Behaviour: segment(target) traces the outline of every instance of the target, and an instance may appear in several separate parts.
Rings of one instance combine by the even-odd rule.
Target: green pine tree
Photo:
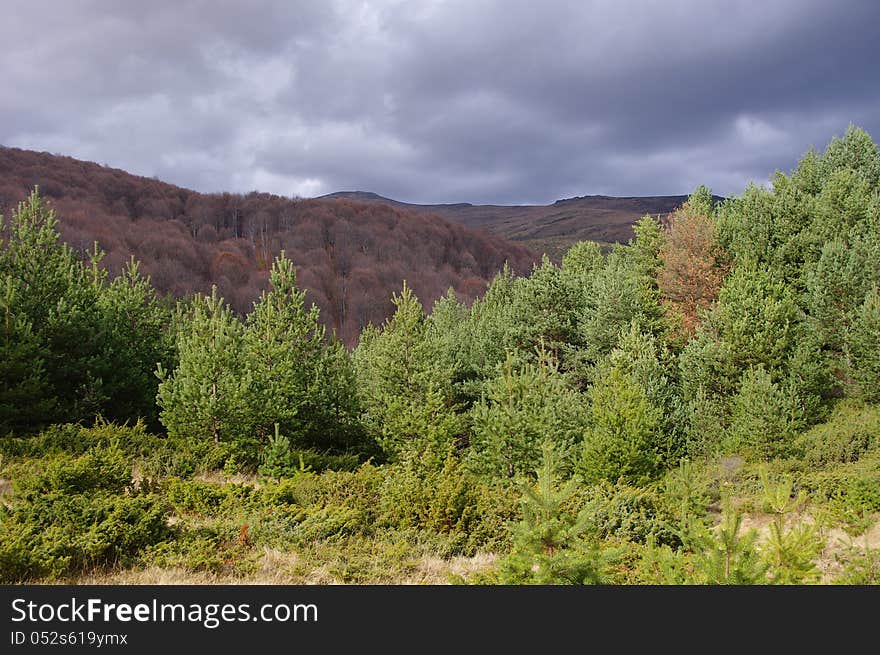
[[[653,404],[644,390],[632,376],[619,368],[612,366],[604,372],[590,390],[592,403],[589,415],[589,422],[583,442],[583,450],[578,469],[586,481],[592,483],[604,480],[613,483],[621,480],[638,486],[647,483],[659,473],[659,467],[662,460],[662,410]]]
[[[103,382],[103,391],[108,398],[101,411],[105,419],[122,423],[129,420],[144,419],[149,427],[159,430],[158,409],[156,402],[159,382],[155,375],[157,363],[173,367],[176,357],[174,338],[167,329],[171,319],[171,313],[162,306],[149,280],[140,274],[139,263],[132,259],[116,278],[101,287],[95,309],[100,318],[101,350],[95,367]]]
[[[732,398],[729,436],[731,448],[756,458],[766,460],[786,454],[791,447],[794,439],[802,425],[802,418],[796,402],[789,390],[773,381],[771,377],[761,366],[748,370],[743,374],[739,392]]]
[[[306,307],[305,292],[297,288],[295,266],[283,253],[273,263],[270,274],[270,288],[262,293],[247,318],[242,343],[244,350],[244,369],[251,382],[249,403],[253,410],[252,422],[256,437],[264,441],[272,432],[274,424],[279,424],[282,432],[300,444],[304,443],[306,434],[315,432],[313,424],[318,420],[311,398],[324,348],[324,327],[319,321],[319,312],[316,306]]]
[[[405,282],[401,294],[395,294],[393,300],[396,310],[380,329],[369,326],[362,332],[360,342],[354,354],[359,397],[365,427],[390,458],[398,458],[409,452],[420,453],[440,467],[448,447],[462,431],[462,422],[454,402],[453,371],[443,362],[437,341],[428,337],[428,322],[420,303]]]
[[[578,488],[574,479],[560,486],[558,479],[558,459],[553,446],[548,443],[542,448],[542,458],[535,483],[522,483],[523,496],[522,501],[523,519],[515,529],[513,550],[500,564],[500,581],[505,584],[596,584],[601,582],[598,552],[582,537],[587,527],[586,516],[573,517],[565,506]]]
[[[880,294],[875,286],[866,296],[863,303],[857,312],[854,320],[846,335],[846,351],[849,364],[850,374],[855,383],[856,391],[859,396],[870,402],[880,402]]]
[[[698,524],[692,537],[695,553],[692,561],[694,567],[693,582],[701,584],[720,585],[751,585],[767,583],[767,565],[761,558],[756,546],[758,537],[757,531],[753,529],[741,532],[743,513],[734,508],[729,497],[724,497],[721,523],[713,530]]]
[[[601,269],[604,265],[604,258],[600,245],[593,241],[581,241],[572,245],[563,257],[562,262],[562,270],[569,274],[577,276],[588,276]]]
[[[817,566],[816,561],[824,547],[818,528],[815,523],[808,523],[802,520],[800,510],[806,502],[806,494],[802,489],[795,495],[793,480],[790,476],[785,476],[781,481],[775,482],[771,480],[765,468],[759,473],[763,489],[763,501],[764,509],[772,513],[773,519],[767,540],[761,547],[762,558],[769,570],[769,580],[775,584],[802,584],[819,581],[821,573]],[[793,525],[788,525],[788,515],[797,511],[798,522]]]
[[[786,376],[788,363],[801,336],[798,320],[798,307],[791,289],[783,282],[753,262],[746,262],[739,265],[727,278],[719,296],[719,301],[682,353],[680,363],[683,394],[686,400],[690,400],[701,386],[709,394],[729,395],[734,392],[743,373],[751,367],[762,366],[775,380]]]
[[[557,364],[545,354],[543,359],[538,365],[527,363],[516,368],[514,358],[510,354],[497,376],[486,382],[484,395],[471,411],[472,435],[468,457],[474,469],[492,477],[510,478],[533,471],[540,463],[543,441],[554,443],[561,460],[570,464],[581,436],[585,413],[584,405],[580,395],[569,387],[564,377],[559,373]]]
[[[297,461],[291,448],[290,440],[279,431],[279,426],[276,422],[274,426],[274,434],[268,438],[268,442],[262,454],[259,472],[262,476],[276,480],[293,475],[297,469]]]
[[[10,433],[21,434],[44,424],[52,415],[56,402],[45,371],[45,348],[34,334],[30,323],[17,314],[15,291],[11,277],[7,277],[4,287],[0,289],[0,436]]]
[[[251,381],[247,375],[243,326],[213,287],[211,296],[197,295],[189,308],[178,320],[177,344],[179,353],[179,365],[171,372],[160,366],[157,372],[160,381],[157,397],[161,420],[170,436],[194,440],[210,439],[216,442],[253,442],[255,423],[252,405]]]
[[[24,341],[36,348],[35,361],[47,384],[33,390],[32,403],[41,408],[39,412],[23,408],[19,430],[34,431],[44,423],[91,421],[98,415],[120,421],[143,417],[155,425],[155,397],[157,386],[153,371],[158,361],[168,366],[173,360],[173,345],[164,336],[169,316],[160,307],[152,287],[139,274],[137,264],[132,263],[110,282],[101,262],[104,254],[95,242],[91,252],[80,253],[61,242],[56,215],[35,190],[26,202],[20,203],[8,223],[0,218],[0,279],[13,289],[15,321],[30,327]]]

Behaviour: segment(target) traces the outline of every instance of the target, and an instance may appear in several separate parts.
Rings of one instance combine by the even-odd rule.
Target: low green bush
[[[217,525],[203,526],[196,529],[176,529],[174,538],[156,543],[145,550],[141,558],[146,563],[163,568],[178,568],[191,572],[203,572],[240,577],[253,573],[257,567],[259,552],[254,546],[249,524],[230,524],[222,523]]]
[[[362,463],[356,454],[337,454],[326,452],[316,452],[312,450],[292,448],[289,439],[285,436],[278,433],[276,424],[276,434],[270,438],[261,455],[261,461],[258,471],[261,476],[276,480],[293,476],[298,472],[311,471],[319,473],[327,470],[354,471]]]
[[[837,557],[842,569],[834,579],[834,584],[851,585],[880,585],[880,548],[869,548],[861,549],[851,545]]]
[[[176,514],[209,514],[216,513],[228,495],[226,489],[216,484],[192,480],[184,480],[170,477],[165,483],[165,496]]]
[[[854,534],[859,534],[869,527],[873,521],[872,515],[880,510],[880,455],[872,453],[862,457],[859,461],[824,470],[806,472],[800,476],[798,481],[814,501],[821,503],[831,512],[831,516],[842,523],[844,528]]]
[[[613,539],[645,544],[652,538],[657,545],[679,546],[681,542],[677,518],[667,506],[655,490],[636,487],[622,483],[614,485],[604,482],[581,491],[577,498],[580,505],[580,514],[585,523],[587,533],[600,540]]]
[[[90,495],[54,491],[33,496],[9,508],[0,507],[0,580],[8,583],[45,578],[56,579],[102,566],[125,565],[133,562],[142,549],[167,537],[167,507],[162,499],[152,494],[121,495],[113,493],[97,492]]]
[[[157,450],[165,449],[168,439],[147,433],[145,424],[139,420],[133,426],[116,424],[105,421],[99,417],[91,428],[76,424],[58,424],[50,426],[37,435],[28,437],[18,437],[8,436],[0,438],[0,452],[13,457],[41,457],[58,454],[81,455],[95,447],[117,446],[130,459],[148,457]]]
[[[854,462],[860,459],[864,454],[880,445],[880,406],[865,406],[848,399],[838,404],[827,421],[815,426],[799,437],[796,443],[797,450],[802,454],[806,464],[811,468]]]
[[[0,579],[9,582],[46,578],[57,579],[97,567],[130,564],[144,547],[168,537],[166,523],[169,507],[160,496],[152,492],[148,484],[140,485],[132,482],[131,467],[119,445],[95,445],[81,454],[58,454],[25,462],[3,472],[12,475],[15,492],[0,508]],[[69,436],[73,432],[66,429],[57,433]]]
[[[417,459],[411,458],[386,467],[385,479],[381,490],[380,511],[382,524],[397,529],[416,529],[453,537],[461,554],[471,554],[477,550],[484,550],[509,542],[510,532],[509,525],[519,513],[518,495],[510,483],[494,485],[466,469],[451,451],[440,470],[424,466]]]
[[[40,457],[48,455],[64,453],[73,454],[82,454],[95,444],[90,440],[85,440],[80,437],[81,426],[76,424],[62,424],[49,426],[38,435],[27,437],[16,437],[9,435],[0,437],[0,450],[6,457]]]
[[[32,462],[38,465],[32,470],[32,474],[19,476],[14,479],[14,486],[19,494],[26,495],[56,492],[71,494],[81,494],[93,491],[121,492],[131,484],[131,467],[119,447],[110,447],[96,447],[77,457],[62,455],[45,458]]]

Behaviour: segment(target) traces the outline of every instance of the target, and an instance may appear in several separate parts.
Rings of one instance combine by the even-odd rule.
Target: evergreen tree
[[[821,190],[814,199],[811,208],[812,219],[807,237],[814,252],[824,244],[836,238],[844,238],[858,225],[866,219],[876,192],[870,183],[858,172],[849,168],[834,170],[825,181]]]
[[[517,279],[513,292],[511,321],[508,328],[508,334],[517,357],[523,361],[535,362],[540,350],[545,350],[566,368],[565,354],[580,343],[577,328],[578,315],[582,302],[582,291],[576,279],[562,271],[544,255],[541,266],[535,266],[530,277]]]
[[[691,193],[686,203],[689,211],[697,215],[701,215],[710,218],[714,216],[715,210],[715,202],[711,190],[706,186],[701,184]]]
[[[270,435],[276,422],[284,434],[292,437],[295,443],[302,445],[307,434],[313,433],[320,409],[310,402],[324,348],[324,327],[319,321],[319,311],[314,304],[309,310],[305,304],[305,292],[297,287],[294,263],[282,253],[273,263],[270,274],[270,288],[262,293],[247,318],[242,343],[244,350],[244,369],[251,382],[249,404],[254,412],[251,421],[257,438],[264,440]]]
[[[461,431],[461,420],[453,403],[452,370],[443,367],[437,357],[438,348],[436,342],[427,338],[427,321],[421,305],[405,282],[402,292],[393,296],[396,311],[380,330],[369,325],[363,332],[355,354],[358,388],[365,426],[388,456],[395,458],[409,451],[422,453],[440,465],[449,445]]]
[[[355,452],[361,455],[377,455],[377,446],[367,438],[359,421],[360,408],[358,400],[356,374],[352,359],[345,346],[333,335],[315,363],[313,382],[301,418],[307,418],[304,446],[319,450],[327,449],[344,452]]]
[[[31,402],[41,410],[30,413],[31,419],[19,423],[19,430],[33,431],[42,424],[61,421],[92,421],[97,414],[119,421],[143,417],[155,424],[155,405],[156,381],[152,374],[158,361],[166,365],[173,361],[173,348],[164,335],[169,316],[159,306],[156,296],[148,281],[140,277],[136,263],[132,263],[116,278],[109,283],[107,273],[100,265],[103,253],[96,244],[85,260],[60,240],[57,217],[35,190],[26,202],[20,203],[9,222],[0,220],[0,277],[13,291],[15,322],[30,335],[22,338],[35,348],[37,370],[42,370],[46,383],[32,390]]]
[[[471,402],[475,402],[481,395],[483,382],[496,374],[497,368],[512,351],[519,358],[514,339],[514,326],[519,319],[516,314],[514,298],[519,280],[506,265],[493,279],[482,298],[477,299],[471,306],[459,331],[461,340],[460,355],[456,359],[460,364],[455,376],[461,376],[460,391]]]
[[[817,333],[802,325],[801,334],[787,363],[788,372],[786,378],[780,382],[795,404],[804,424],[808,425],[822,419],[826,412],[828,401],[839,393],[840,380],[836,377],[832,354],[825,350]]]
[[[604,258],[599,244],[592,241],[580,241],[571,246],[562,259],[562,269],[565,273],[579,277],[588,276],[600,270],[604,265]]]
[[[694,582],[702,584],[721,585],[751,585],[767,583],[767,565],[761,558],[756,546],[758,537],[757,530],[751,529],[742,534],[742,512],[734,508],[729,498],[724,498],[721,522],[714,531],[698,525],[692,538],[695,544],[694,569]]]
[[[8,223],[0,221],[0,275],[12,280],[17,319],[30,324],[32,336],[42,350],[48,384],[47,395],[36,402],[55,400],[55,413],[43,417],[42,423],[57,421],[75,421],[94,417],[106,398],[101,391],[102,381],[97,370],[101,365],[98,338],[101,334],[98,316],[94,309],[100,287],[100,280],[94,280],[70,247],[60,242],[57,217],[35,190],[26,201],[19,204]]]
[[[55,402],[45,371],[45,349],[34,334],[30,323],[17,314],[15,291],[11,277],[6,277],[4,288],[0,290],[0,436],[10,433],[18,434],[41,426],[53,413]]]
[[[532,484],[524,483],[522,503],[523,519],[515,529],[513,551],[500,564],[500,581],[505,584],[596,584],[601,582],[598,554],[582,537],[587,527],[586,516],[573,517],[564,506],[577,490],[576,482],[572,480],[561,486],[558,481],[558,460],[553,447],[548,444],[543,447],[541,464],[537,471],[537,481]]]
[[[637,323],[633,323],[621,334],[618,344],[606,359],[605,365],[625,373],[643,390],[650,405],[660,410],[661,418],[654,445],[665,464],[676,465],[685,454],[685,431],[676,423],[686,411],[680,397],[674,356],[654,335],[641,331]]]
[[[177,343],[180,363],[170,372],[160,365],[157,372],[160,381],[157,397],[161,420],[170,436],[194,440],[210,439],[216,442],[236,442],[245,446],[253,445],[255,424],[252,404],[251,381],[247,373],[247,363],[244,346],[244,330],[242,324],[232,313],[214,287],[210,296],[197,295],[186,313],[178,319]]]
[[[802,424],[802,419],[799,415],[797,406],[787,389],[774,382],[769,374],[761,366],[747,370],[743,375],[739,392],[731,401],[732,405],[729,436],[732,448],[741,450],[752,456],[765,460],[785,454]]]
[[[629,243],[625,251],[629,264],[634,275],[653,281],[662,264],[660,253],[664,246],[665,236],[659,220],[647,214],[633,225],[634,237]]]
[[[719,295],[719,301],[693,339],[682,352],[680,366],[684,396],[689,401],[700,386],[709,394],[729,395],[736,387],[743,372],[751,367],[761,365],[775,380],[785,376],[789,359],[795,348],[799,337],[798,306],[789,287],[766,270],[750,262],[744,262],[737,267],[727,279]]]
[[[284,435],[279,432],[279,427],[277,422],[274,427],[274,434],[268,438],[268,442],[263,451],[259,468],[260,475],[277,480],[285,477],[292,476],[298,469],[298,463],[291,448],[290,440]]]
[[[472,432],[469,453],[470,462],[475,469],[487,475],[511,478],[518,474],[531,473],[539,464],[544,441],[554,444],[560,460],[570,463],[574,445],[580,441],[584,412],[580,395],[568,387],[555,362],[545,355],[538,365],[527,363],[515,368],[513,357],[509,357],[496,377],[487,381],[484,396],[471,410]]]
[[[170,313],[161,305],[149,280],[141,276],[138,263],[133,258],[119,275],[101,288],[95,308],[100,317],[102,351],[98,359],[100,377],[104,382],[103,389],[108,399],[101,411],[105,419],[121,423],[142,417],[151,428],[159,429],[156,399],[159,381],[154,374],[158,362],[168,367],[174,365],[176,356],[174,340],[167,328],[171,318]]]
[[[704,387],[700,386],[696,390],[691,398],[685,402],[682,422],[685,433],[687,455],[693,458],[712,457],[719,455],[725,446],[726,430],[728,422],[727,409],[727,398],[707,393]]]
[[[864,131],[851,126],[843,137],[835,137],[823,153],[808,152],[789,177],[779,171],[772,177],[772,189],[759,188],[752,184],[739,197],[730,199],[716,209],[719,243],[738,262],[749,260],[767,268],[799,292],[803,291],[804,272],[817,261],[826,242],[836,239],[849,239],[848,235],[855,226],[863,224],[877,200],[880,159],[877,147]]]
[[[876,286],[866,296],[846,336],[846,350],[850,368],[850,374],[855,383],[857,394],[869,402],[880,402],[880,295]]]
[[[772,512],[773,517],[768,538],[761,548],[762,558],[769,569],[769,580],[775,584],[800,584],[817,581],[821,575],[816,563],[824,545],[816,525],[802,520],[791,526],[787,525],[787,515],[799,509],[806,501],[806,493],[802,490],[793,498],[793,479],[787,476],[780,482],[772,482],[764,468],[760,472],[760,477],[763,488],[763,509]]]
[[[620,368],[612,366],[603,372],[590,391],[592,404],[589,414],[589,424],[584,437],[584,447],[578,470],[587,482],[593,483],[605,480],[612,483],[622,480],[638,486],[648,482],[657,475],[662,456],[659,444],[663,418],[662,410],[651,403],[644,389],[628,374]]]
[[[853,315],[864,298],[865,284],[863,277],[864,263],[853,257],[849,245],[842,239],[836,238],[824,244],[818,261],[808,269],[806,276],[806,304],[809,312],[808,325],[816,332],[825,348],[837,353],[842,353],[845,335],[853,319]]]
[[[819,166],[819,174],[826,179],[836,171],[844,169],[850,169],[857,172],[873,189],[880,189],[880,150],[866,131],[851,124],[842,137],[834,137],[824,151]]]
[[[587,382],[592,380],[595,365],[617,345],[620,333],[635,322],[641,331],[659,336],[665,333],[664,313],[659,301],[659,294],[653,280],[633,269],[627,255],[626,247],[616,247],[607,259],[605,267],[593,276],[583,294],[583,300],[577,318],[577,335],[578,349],[572,357],[579,378]]]

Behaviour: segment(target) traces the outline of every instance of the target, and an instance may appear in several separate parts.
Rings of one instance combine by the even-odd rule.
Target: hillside
[[[663,219],[686,200],[687,196],[616,197],[596,195],[559,200],[549,205],[523,205],[519,206],[456,204],[418,204],[404,203],[368,192],[356,191],[332,193],[321,197],[366,202],[379,202],[413,211],[432,214],[476,228],[481,228],[509,239],[518,241],[538,252],[545,251],[556,260],[576,241],[590,240],[602,243],[625,242],[633,237],[632,224],[645,215],[660,215]]]
[[[102,264],[115,274],[133,255],[160,293],[178,295],[209,291],[213,283],[237,312],[246,312],[267,282],[267,267],[282,248],[295,263],[300,285],[308,290],[308,299],[320,306],[323,321],[351,346],[366,323],[380,324],[393,309],[390,299],[405,279],[427,308],[452,286],[461,299],[473,300],[506,261],[520,274],[529,271],[537,256],[526,248],[489,233],[402,207],[345,200],[298,199],[254,192],[245,195],[226,193],[202,194],[153,179],[63,156],[0,146],[0,214],[7,215],[36,185],[57,213],[63,240],[85,253],[96,240],[107,254]]]

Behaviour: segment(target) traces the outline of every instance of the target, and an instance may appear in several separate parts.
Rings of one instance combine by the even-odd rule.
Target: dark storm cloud
[[[853,122],[880,138],[880,87],[876,65],[880,55],[875,36],[880,10],[875,2],[639,2],[397,1],[371,2],[306,2],[14,2],[0,25],[0,71],[7,92],[0,97],[0,143],[73,155],[205,191],[258,189],[288,195],[316,195],[336,190],[368,190],[411,202],[551,202],[557,198],[594,193],[637,195],[686,193],[702,182],[722,194],[739,193],[748,181],[764,182],[776,167],[788,171],[811,145],[821,148]]]

